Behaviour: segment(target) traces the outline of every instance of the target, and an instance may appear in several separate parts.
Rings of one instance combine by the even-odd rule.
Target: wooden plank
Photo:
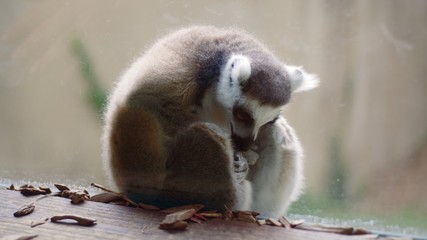
[[[164,218],[167,213],[94,202],[85,202],[79,205],[71,204],[69,199],[57,197],[49,197],[36,202],[36,208],[30,215],[18,218],[13,216],[14,212],[23,205],[36,199],[40,196],[25,197],[18,192],[7,190],[0,190],[0,238],[11,235],[21,234],[38,235],[37,239],[136,239],[140,238],[149,239],[166,239],[170,238],[177,239],[249,239],[288,239],[292,240],[311,239],[321,240],[326,239],[354,239],[354,237],[335,234],[314,232],[295,229],[286,229],[281,227],[261,226],[255,223],[247,223],[234,220],[212,219],[199,224],[190,222],[187,231],[166,231],[158,228],[159,224]],[[49,221],[44,224],[31,228],[31,223],[41,219],[63,214],[74,214],[96,219],[98,224],[89,228],[72,224],[63,224],[53,223]]]

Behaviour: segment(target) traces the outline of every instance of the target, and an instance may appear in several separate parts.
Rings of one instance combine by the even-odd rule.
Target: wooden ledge
[[[230,221],[219,219],[210,219],[202,223],[189,223],[188,229],[183,231],[166,231],[158,228],[159,224],[167,214],[161,212],[94,202],[87,202],[77,205],[71,204],[69,199],[58,197],[48,197],[36,202],[34,212],[29,215],[17,218],[12,215],[20,207],[33,201],[41,196],[25,197],[17,191],[0,190],[0,239],[7,236],[20,234],[25,235],[37,235],[36,240],[41,239],[155,239],[218,239],[222,240],[229,239],[274,239],[307,240],[314,239],[318,240],[327,239],[368,239],[369,236],[350,236],[293,229],[286,229],[281,227],[263,226],[253,223],[240,222],[236,220]],[[79,226],[72,224],[63,224],[53,223],[49,221],[42,225],[30,228],[32,222],[58,215],[65,214],[79,215],[97,220],[97,224],[90,227]]]

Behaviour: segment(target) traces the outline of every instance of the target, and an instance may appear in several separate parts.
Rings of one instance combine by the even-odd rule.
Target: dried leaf
[[[219,211],[217,210],[205,210],[202,212],[207,213],[216,213]]]
[[[251,211],[251,214],[255,217],[256,217],[261,214],[259,212]]]
[[[156,206],[145,204],[141,203],[138,203],[138,208],[142,208],[148,210],[160,210],[160,208]]]
[[[259,214],[260,216],[260,213],[252,211],[236,211],[233,213],[237,213],[241,212],[239,213],[249,214],[253,216],[255,219]]]
[[[160,212],[168,213],[172,213],[179,212],[179,211],[193,209],[197,212],[205,206],[201,204],[192,204],[190,205],[186,205],[170,208],[165,209]]]
[[[69,196],[67,197],[71,199],[71,203],[75,204],[79,204],[85,201],[85,200],[89,200],[89,195],[83,191],[72,191],[64,190],[61,195],[65,196],[63,197]]]
[[[45,191],[40,189],[32,188],[21,188],[20,190],[21,194],[23,194],[25,196],[31,196],[43,194],[44,196],[44,194],[48,194],[49,193]]]
[[[365,229],[354,229],[353,234],[354,235],[360,235],[371,234],[373,233]]]
[[[66,190],[62,192],[61,195],[63,197],[72,199],[70,198],[77,192],[73,190]]]
[[[17,240],[30,240],[35,238],[39,236],[35,234],[32,235],[25,235],[18,238]]]
[[[52,193],[51,189],[49,187],[43,186],[39,186],[39,189],[44,191],[48,194]]]
[[[201,212],[196,214],[206,218],[222,218],[223,216],[223,214],[222,213],[206,212]]]
[[[269,218],[265,220],[267,221],[266,222],[270,225],[280,227],[284,226],[281,224],[283,223],[281,223],[277,220],[273,218]]]
[[[32,221],[30,225],[32,229],[33,228],[37,226],[41,225],[45,223],[50,219],[48,218],[42,218],[44,219],[35,220],[37,221]]]
[[[202,220],[206,221],[207,219],[207,218],[203,216],[198,213],[195,213],[193,216],[201,220]]]
[[[233,216],[233,212],[226,206],[228,205],[224,205],[225,210],[224,211],[223,216],[224,214],[224,219],[228,220],[232,220],[234,215]]]
[[[73,191],[69,190],[63,190],[62,192],[61,190],[60,197],[69,198],[70,198],[72,192],[73,194]]]
[[[235,212],[235,213],[237,220],[247,222],[256,223],[256,219],[255,218],[252,214],[251,212],[243,211],[239,211]]]
[[[171,224],[175,222],[180,221],[186,220],[191,218],[196,211],[197,210],[191,209],[187,209],[189,210],[184,210],[166,215],[165,219],[162,222],[162,224]]]
[[[260,225],[266,225],[266,220],[262,219],[258,220],[257,219],[257,223]]]
[[[55,183],[54,185],[60,192],[67,191],[65,190],[71,191],[69,190],[71,189],[66,186],[62,184]]]
[[[70,196],[71,202],[73,204],[78,204],[82,203],[86,200],[85,195],[75,194],[74,194]]]
[[[312,231],[323,232],[341,234],[348,235],[352,235],[354,231],[354,228],[352,227],[345,227],[333,226],[317,224],[302,224],[295,227],[297,229],[307,230]]]
[[[125,200],[128,204],[129,205],[134,207],[138,207],[138,203],[135,202],[130,199],[125,195],[122,196],[123,200]]]
[[[286,228],[288,229],[292,228],[292,226],[289,220],[284,216],[283,216],[278,219],[281,224]]]
[[[90,198],[90,201],[106,203],[122,200],[123,198],[122,194],[115,193],[109,192],[104,192],[95,195]]]
[[[202,220],[200,218],[193,216],[195,217],[191,217],[189,220],[194,222],[197,223],[202,223]]]
[[[21,185],[19,188],[19,189],[26,188],[34,188],[34,186],[30,184],[23,184],[25,185]]]
[[[295,220],[290,222],[292,228],[296,228],[295,227],[300,225],[304,223],[306,221],[302,220]]]
[[[92,219],[80,216],[74,215],[60,215],[58,216],[54,216],[50,218],[51,222],[60,223],[61,223],[61,220],[72,220],[76,221],[78,225],[83,226],[92,226],[96,224],[96,219]]]
[[[15,217],[20,217],[25,216],[33,212],[35,208],[35,205],[33,201],[32,203],[25,205],[18,209],[14,214]]]
[[[188,223],[185,221],[178,221],[171,224],[166,224],[164,223],[160,224],[159,228],[161,229],[168,230],[184,230],[188,227]]]

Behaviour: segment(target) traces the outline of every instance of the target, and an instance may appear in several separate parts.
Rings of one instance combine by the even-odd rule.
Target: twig
[[[91,186],[95,187],[104,191],[112,193],[118,193],[105,187],[101,185],[95,183],[91,183]]]

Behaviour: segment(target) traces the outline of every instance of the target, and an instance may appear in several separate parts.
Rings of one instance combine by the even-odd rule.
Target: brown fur
[[[117,113],[113,126],[110,140],[111,152],[111,167],[113,175],[115,181],[122,190],[126,191],[128,186],[137,182],[141,188],[149,187],[150,188],[160,188],[165,175],[164,171],[166,163],[166,159],[164,145],[162,141],[162,130],[157,120],[153,115],[141,108],[136,108],[122,107]],[[139,179],[141,175],[147,175],[143,179]]]

